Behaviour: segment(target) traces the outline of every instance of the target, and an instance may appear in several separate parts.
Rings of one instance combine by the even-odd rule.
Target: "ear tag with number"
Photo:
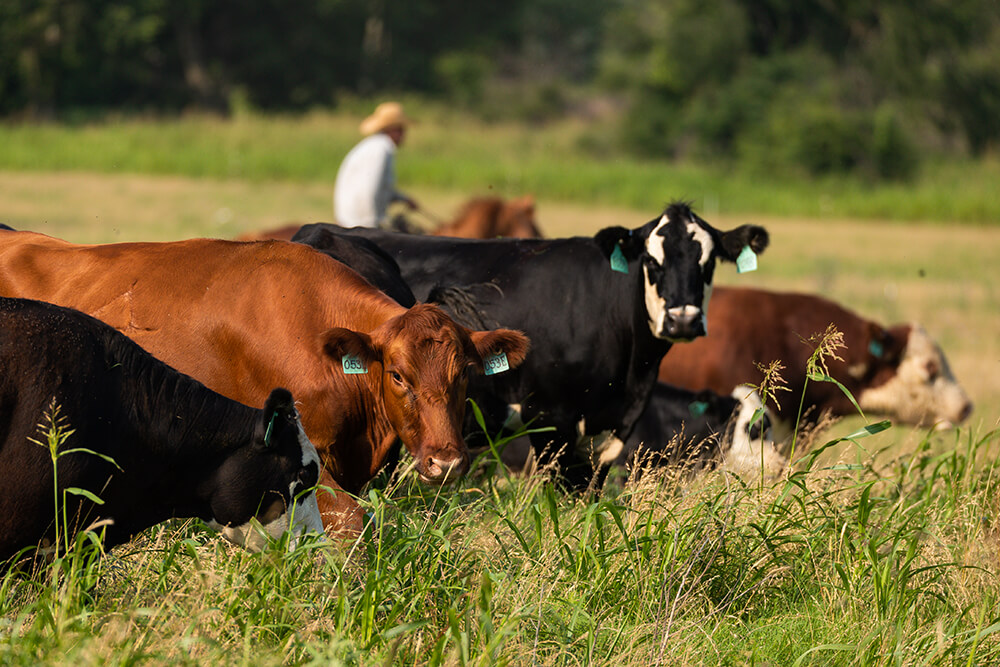
[[[360,357],[353,355],[344,355],[342,358],[343,369],[345,374],[367,374],[368,371]]]
[[[877,358],[881,358],[884,352],[884,348],[881,342],[876,340],[872,340],[869,345],[869,350],[872,355]]]
[[[708,403],[703,401],[694,401],[689,404],[689,411],[693,417],[697,418],[703,416],[708,408]]]
[[[484,368],[484,375],[490,375],[497,374],[509,370],[510,367],[505,352],[499,352],[499,353],[485,357],[483,360]]]
[[[742,250],[736,260],[737,270],[738,273],[743,273],[753,271],[757,269],[757,257],[748,244]]]
[[[620,245],[616,245],[610,256],[610,261],[611,269],[614,271],[628,274],[628,263],[622,252]]]

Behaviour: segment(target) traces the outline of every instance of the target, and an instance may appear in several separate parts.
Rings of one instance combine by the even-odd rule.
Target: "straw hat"
[[[393,126],[404,126],[408,125],[410,121],[403,113],[402,107],[399,103],[392,101],[380,103],[371,115],[364,119],[360,125],[360,130],[363,135],[367,136],[381,131]]]

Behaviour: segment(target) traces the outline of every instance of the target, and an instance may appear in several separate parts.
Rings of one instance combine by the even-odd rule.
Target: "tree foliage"
[[[854,0],[718,0],[706,3],[693,0],[626,0],[610,19],[601,53],[603,82],[630,94],[632,101],[621,138],[636,151],[653,155],[733,157],[768,169],[791,163],[816,174],[860,169],[880,177],[897,178],[911,174],[917,145],[941,145],[959,139],[972,154],[981,155],[1000,141],[1000,6],[992,0],[887,0],[876,4]]]
[[[631,150],[651,156],[736,160],[765,169],[791,165],[815,174],[854,170],[891,179],[912,174],[918,149],[932,147],[981,155],[996,148],[1000,135],[1000,7],[995,0],[700,0],[510,0],[504,3],[471,3],[457,0],[0,0],[0,115],[65,118],[82,110],[173,111],[195,108],[227,111],[240,104],[266,110],[291,110],[334,105],[343,93],[373,97],[391,91],[413,91],[442,98],[488,116],[515,115],[536,120],[567,110],[569,92],[583,90],[628,101],[619,140]]]

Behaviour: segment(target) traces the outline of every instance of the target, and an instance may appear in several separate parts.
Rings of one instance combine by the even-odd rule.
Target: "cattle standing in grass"
[[[489,412],[491,428],[499,428],[507,416],[507,404],[521,403],[524,421],[537,418],[533,425],[555,427],[556,432],[532,435],[532,445],[547,457],[558,448],[561,471],[574,486],[587,484],[591,466],[574,453],[576,441],[613,436],[619,448],[641,413],[656,380],[658,364],[673,342],[704,336],[704,317],[717,259],[733,261],[746,246],[761,253],[769,241],[765,229],[750,224],[725,233],[715,229],[682,204],[674,204],[658,218],[637,229],[607,228],[592,237],[545,240],[471,240],[412,236],[387,232],[326,227],[333,233],[359,234],[376,242],[395,259],[416,297],[426,300],[434,289],[436,298],[455,303],[440,286],[476,286],[462,290],[468,302],[467,319],[523,329],[533,341],[532,353],[520,369],[475,381],[469,394]],[[302,229],[296,239],[309,239],[311,224]],[[548,448],[549,442],[571,446]]]
[[[676,350],[662,360],[660,380],[692,389],[710,388],[718,392],[742,382],[759,385],[762,377],[755,364],[780,360],[785,367],[782,373],[790,390],[785,410],[776,414],[792,424],[803,392],[806,423],[816,421],[827,409],[834,415],[853,415],[858,411],[838,387],[830,382],[806,381],[806,363],[814,348],[802,340],[824,332],[831,322],[844,336],[845,349],[837,351],[844,361],[828,359],[829,374],[849,390],[863,410],[884,414],[909,424],[949,426],[964,421],[974,408],[951,372],[944,354],[919,324],[907,324],[885,328],[826,299],[812,295],[766,291],[758,289],[717,287],[713,296],[708,336]]]
[[[58,463],[59,488],[81,487],[105,501],[100,506],[78,495],[64,494],[73,532],[99,519],[111,520],[104,533],[107,548],[124,542],[141,530],[172,517],[198,517],[219,527],[228,538],[259,548],[260,536],[245,524],[255,517],[274,538],[286,530],[294,513],[294,533],[324,530],[313,491],[295,501],[296,495],[316,485],[320,471],[318,453],[304,434],[289,392],[275,388],[260,411],[227,399],[152,357],[132,341],[101,322],[76,311],[36,301],[0,298],[0,480],[0,563],[24,548],[54,539],[53,468],[44,432],[46,412],[68,432]]]
[[[729,469],[743,472],[760,470],[762,461],[765,472],[773,474],[781,471],[786,462],[776,450],[770,436],[770,411],[763,411],[760,397],[754,389],[742,384],[726,396],[707,389],[695,392],[659,382],[654,388],[649,403],[614,463],[618,465],[675,465],[698,469],[720,464]]]
[[[323,460],[322,484],[356,493],[378,472],[399,438],[414,458],[416,470],[424,481],[441,483],[461,475],[468,467],[468,452],[461,433],[468,368],[483,371],[484,358],[502,351],[513,368],[525,358],[528,340],[516,330],[471,331],[457,324],[438,307],[426,304],[404,308],[342,264],[304,245],[277,241],[250,243],[200,239],[168,243],[130,243],[84,246],[29,232],[4,232],[0,234],[0,295],[40,298],[87,312],[112,325],[161,359],[226,396],[251,405],[261,404],[271,386],[287,386],[300,402],[301,421]],[[354,532],[361,528],[361,508],[341,494],[320,494],[319,502],[328,530]]]

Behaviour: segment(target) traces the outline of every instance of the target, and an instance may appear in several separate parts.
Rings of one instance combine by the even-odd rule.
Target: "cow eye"
[[[932,380],[936,379],[940,373],[940,368],[936,361],[928,361],[926,364],[926,371],[929,379]]]
[[[390,370],[389,373],[393,382],[400,386],[404,386],[404,382],[401,374],[394,370]]]

